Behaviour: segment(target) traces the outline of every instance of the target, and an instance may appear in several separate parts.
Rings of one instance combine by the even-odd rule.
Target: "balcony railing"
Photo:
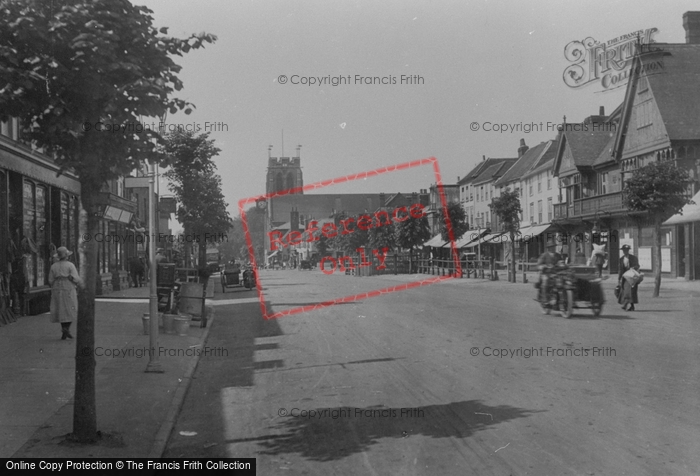
[[[622,192],[615,192],[608,194],[602,195],[576,200],[572,203],[555,204],[553,207],[553,216],[555,220],[573,217],[590,216],[594,215],[599,212],[604,212],[613,213],[627,210],[622,201]]]

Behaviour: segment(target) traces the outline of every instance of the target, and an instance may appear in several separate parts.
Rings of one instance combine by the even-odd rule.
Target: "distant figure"
[[[162,263],[167,262],[167,258],[166,257],[163,249],[162,248],[158,248],[156,252],[155,260],[156,266]]]
[[[143,284],[143,279],[145,268],[144,263],[137,256],[133,256],[129,261],[129,269],[132,280],[134,287],[141,287]]]
[[[48,280],[52,288],[50,308],[50,321],[56,323],[60,323],[62,327],[62,340],[73,338],[70,332],[70,326],[73,320],[77,320],[78,304],[76,287],[82,286],[82,281],[74,264],[68,261],[68,257],[73,253],[65,247],[58,247],[56,254],[59,260],[51,266]]]

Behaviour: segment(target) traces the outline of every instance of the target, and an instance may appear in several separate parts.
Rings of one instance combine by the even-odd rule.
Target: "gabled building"
[[[700,170],[700,12],[686,12],[683,17],[683,24],[686,31],[686,44],[655,43],[646,46],[635,59],[622,110],[620,126],[611,153],[619,168],[622,183],[633,174],[636,169],[652,162],[672,161],[676,166],[687,169],[694,181],[688,189],[689,198],[698,191],[698,180]],[[662,271],[673,277],[696,279],[700,270],[700,257],[697,252],[697,243],[700,231],[697,220],[685,222],[676,220],[662,229]],[[653,228],[648,218],[641,214],[629,214],[628,218],[617,223],[621,238],[632,246],[632,253],[639,256],[641,270],[651,270],[654,264],[652,255],[653,237]]]
[[[561,199],[559,204],[553,204],[553,221],[557,226],[560,236],[557,241],[559,252],[569,257],[570,262],[584,264],[590,257],[593,243],[608,240],[613,225],[612,218],[627,214],[627,209],[623,205],[620,191],[613,192],[602,186],[604,180],[619,183],[618,179],[614,177],[614,166],[611,171],[608,166],[601,163],[601,155],[610,154],[610,148],[618,127],[619,108],[610,116],[605,116],[602,107],[598,116],[590,116],[581,123],[563,123],[553,169],[554,176],[558,177]],[[610,244],[608,248],[619,247],[616,242]],[[603,167],[600,171],[597,166]]]
[[[514,158],[486,158],[484,155],[482,161],[475,166],[464,178],[458,181],[460,200],[468,219],[470,229],[487,228],[492,227],[492,214],[489,205],[497,189],[495,185],[496,181],[501,178],[518,159]]]
[[[556,153],[558,146],[558,139],[543,142],[527,150],[518,160],[496,183],[498,190],[498,196],[507,189],[519,192],[522,211],[521,217],[519,241],[523,246],[519,248],[520,255],[518,259],[528,260],[536,257],[543,251],[545,244],[540,235],[547,231],[553,218],[553,205],[560,202],[558,183],[554,175],[554,165]],[[520,146],[524,145],[523,139]]]

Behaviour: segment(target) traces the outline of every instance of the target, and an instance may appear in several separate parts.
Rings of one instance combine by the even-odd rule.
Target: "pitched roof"
[[[479,179],[481,173],[488,169],[490,167],[495,164],[507,163],[511,164],[518,160],[514,158],[489,158],[480,162],[464,177],[459,181],[458,181],[457,185],[463,185],[467,183],[470,183],[475,180]]]
[[[518,159],[509,159],[509,161],[505,161],[493,164],[487,168],[476,177],[473,182],[475,185],[484,183],[489,182],[498,178],[502,176]]]
[[[609,162],[614,162],[614,159],[612,155],[612,152],[614,148],[616,138],[613,134],[610,138],[607,144],[604,146],[599,155],[593,163],[592,166],[594,167],[603,165]]]
[[[547,169],[553,168],[556,157],[559,142],[558,138],[554,140],[550,140],[548,148],[543,152],[540,158],[533,166],[529,171],[524,174],[524,176],[539,173]]]
[[[543,142],[527,150],[507,171],[502,177],[498,179],[495,185],[498,186],[503,186],[518,179],[535,165],[541,157],[544,151],[546,151],[548,146],[551,141]]]
[[[664,66],[659,70],[647,69],[646,77],[666,128],[670,140],[695,140],[700,138],[700,72],[700,44],[673,44],[655,43],[654,46],[664,51],[663,57],[656,54],[642,55],[642,62],[646,65],[661,61]]]
[[[614,131],[602,130],[605,128],[594,128],[592,124],[564,124],[572,128],[569,130],[565,130],[562,134],[570,148],[577,167],[588,167],[592,166],[605,146],[614,135]],[[581,130],[576,130],[573,128],[579,126]]]

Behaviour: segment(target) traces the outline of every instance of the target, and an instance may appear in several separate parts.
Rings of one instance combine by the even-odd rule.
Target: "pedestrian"
[[[129,269],[132,279],[134,287],[141,287],[143,283],[142,279],[144,271],[144,266],[141,260],[137,256],[133,256],[129,261]]]
[[[591,257],[589,261],[589,265],[595,266],[598,278],[602,278],[602,272],[605,266],[607,261],[606,257],[605,244],[600,245],[594,244],[592,253]]]
[[[84,285],[73,262],[68,261],[68,257],[73,253],[62,246],[57,249],[56,254],[58,261],[51,266],[48,279],[52,289],[50,308],[50,320],[54,323],[60,323],[62,328],[62,340],[73,338],[70,332],[70,326],[73,320],[77,319],[78,304],[76,287]]]
[[[622,309],[628,311],[635,311],[635,306],[634,305],[638,303],[638,281],[633,284],[626,278],[622,278],[624,274],[631,269],[638,271],[639,269],[639,262],[637,257],[629,253],[631,247],[626,244],[620,248],[623,252],[623,256],[620,257],[618,277],[618,285],[620,288],[620,292],[618,298],[618,303],[622,305]]]
[[[156,266],[167,261],[164,251],[162,248],[158,248],[156,252],[155,260]]]

